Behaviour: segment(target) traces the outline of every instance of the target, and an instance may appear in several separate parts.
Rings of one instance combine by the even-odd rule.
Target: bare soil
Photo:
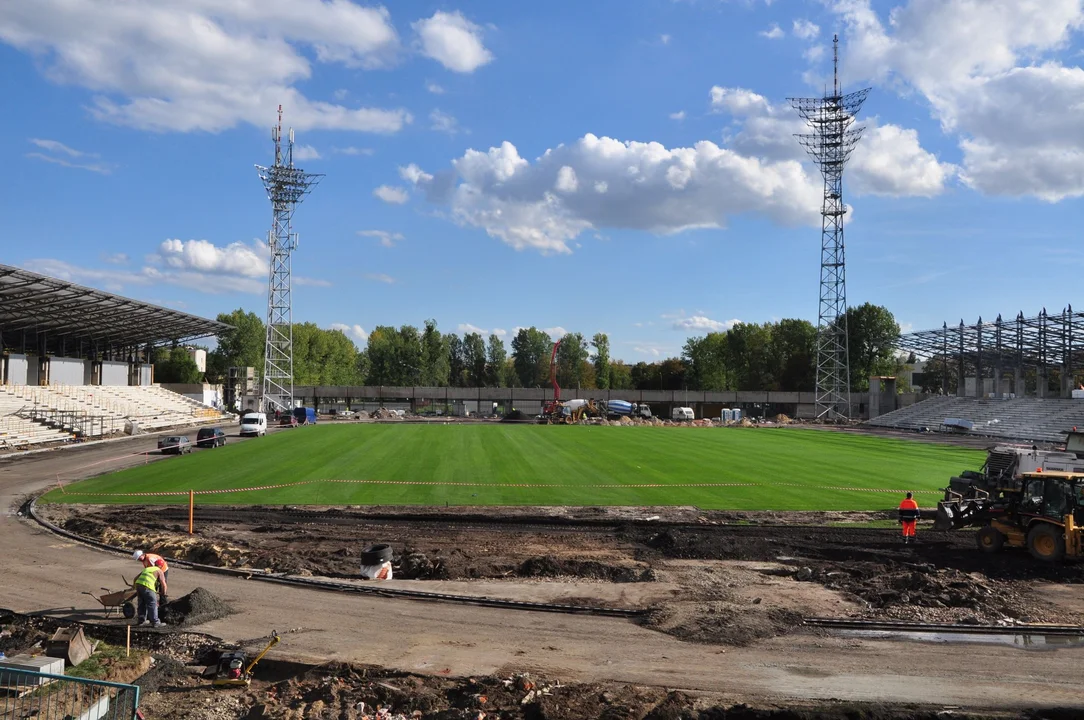
[[[176,520],[185,514],[176,508],[50,507],[48,513],[67,529],[117,546],[146,548],[170,557],[217,566],[264,569],[279,573],[357,579],[361,553],[368,545],[386,541],[394,547],[393,567],[396,580],[453,581],[486,580],[484,595],[495,587],[492,581],[597,583],[598,593],[577,585],[576,603],[649,609],[642,624],[689,641],[742,645],[794,631],[806,616],[855,617],[965,623],[1036,622],[1084,625],[1084,607],[1050,600],[1049,587],[1084,582],[1084,565],[1038,565],[1025,552],[981,555],[968,532],[938,533],[922,528],[918,545],[903,546],[896,530],[846,526],[883,518],[877,513],[704,513],[693,508],[457,509],[443,513],[411,509],[321,510],[286,508],[212,508],[199,511],[193,536]],[[614,600],[606,585],[660,583],[660,592],[649,604]]]

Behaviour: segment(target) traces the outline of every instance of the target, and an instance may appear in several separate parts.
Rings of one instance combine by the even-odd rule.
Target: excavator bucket
[[[959,502],[942,502],[938,504],[934,525],[934,530],[941,531],[955,529],[954,519],[958,514],[959,506]]]

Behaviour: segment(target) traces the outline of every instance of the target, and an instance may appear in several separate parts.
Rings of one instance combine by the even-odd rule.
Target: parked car
[[[192,452],[192,446],[187,436],[167,436],[158,440],[157,447],[164,454],[183,454]]]
[[[226,436],[224,431],[220,428],[203,428],[198,431],[196,445],[202,448],[214,448],[226,445]]]

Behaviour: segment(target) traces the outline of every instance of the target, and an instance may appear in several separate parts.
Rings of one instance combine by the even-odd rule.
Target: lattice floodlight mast
[[[256,166],[273,208],[273,223],[268,235],[270,263],[264,371],[260,403],[260,411],[280,410],[291,413],[293,406],[293,366],[291,272],[291,253],[297,246],[297,235],[292,232],[292,216],[296,207],[324,175],[309,173],[294,167],[292,155],[294,140],[293,128],[289,130],[284,153],[282,146],[282,105],[278,109],[278,124],[271,129],[275,148],[275,161],[272,167]]]
[[[857,113],[869,93],[869,88],[844,95],[840,92],[838,73],[838,35],[833,40],[834,79],[832,91],[819,98],[789,98],[790,103],[811,128],[812,133],[795,136],[821,170],[824,181],[824,195],[822,209],[822,238],[817,341],[817,356],[815,396],[817,417],[830,420],[847,419],[850,413],[849,352],[848,345],[845,258],[843,221],[846,210],[842,193],[842,178],[845,164],[863,132],[863,127],[852,128]]]

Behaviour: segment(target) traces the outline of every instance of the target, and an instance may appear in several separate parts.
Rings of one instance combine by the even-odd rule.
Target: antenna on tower
[[[294,138],[293,128],[289,129],[285,158],[282,151],[282,105],[278,106],[278,124],[272,127],[275,161],[272,167],[256,166],[273,208],[273,223],[268,235],[270,262],[264,369],[260,403],[260,411],[278,410],[290,413],[293,408],[293,370],[291,274],[292,252],[297,246],[297,235],[292,232],[292,216],[296,207],[322,178],[322,174],[307,173],[293,166],[292,153]]]
[[[838,33],[833,38],[833,92],[818,98],[789,98],[790,103],[811,128],[812,133],[797,135],[797,139],[820,169],[824,180],[821,245],[820,292],[818,315],[815,403],[817,417],[832,420],[850,418],[850,374],[847,317],[845,251],[843,225],[846,208],[842,198],[842,177],[845,164],[861,136],[863,127],[852,128],[857,113],[870,91],[869,87],[846,95],[841,94],[838,72]]]
[[[834,79],[833,88],[833,97],[839,98],[840,94],[840,89],[838,75],[838,34],[833,34],[833,75]]]

